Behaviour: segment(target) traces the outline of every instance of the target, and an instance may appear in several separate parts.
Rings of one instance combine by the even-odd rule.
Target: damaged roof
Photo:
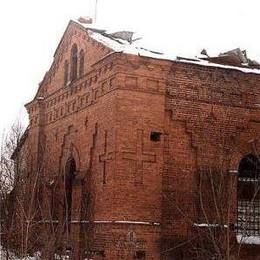
[[[246,50],[243,50],[243,52],[240,48],[236,48],[236,49],[231,50],[224,53],[220,53],[218,56],[214,57],[210,57],[208,56],[201,59],[207,60],[211,62],[226,65],[230,65],[247,68],[255,68],[260,69],[260,65],[257,61],[249,59],[247,56],[247,54]]]
[[[200,57],[196,57],[192,58],[188,57],[179,57],[174,55],[170,55],[166,53],[155,51],[145,48],[141,43],[141,37],[137,35],[134,32],[128,31],[110,32],[106,30],[97,28],[92,24],[83,23],[78,20],[71,20],[74,22],[82,26],[87,30],[90,37],[116,52],[118,52],[135,55],[157,59],[163,60],[167,60],[184,63],[190,63],[199,65],[204,66],[212,67],[216,67],[228,69],[238,70],[245,73],[249,73],[260,74],[260,64],[254,60],[249,59],[247,56],[246,51],[242,51],[238,48],[233,50],[222,53],[215,57],[211,57],[203,53],[204,55]]]

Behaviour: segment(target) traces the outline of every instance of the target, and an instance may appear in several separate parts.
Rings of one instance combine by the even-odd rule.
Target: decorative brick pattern
[[[255,150],[259,150],[260,117],[259,96],[260,76],[253,74],[248,74],[233,70],[209,67],[154,59],[120,53],[111,53],[111,50],[90,38],[88,32],[71,21],[55,54],[53,63],[40,86],[35,98],[26,106],[30,119],[30,130],[27,138],[35,155],[35,165],[46,157],[46,179],[55,181],[59,189],[55,194],[55,199],[62,205],[64,170],[68,158],[73,158],[76,163],[76,174],[77,181],[73,187],[73,226],[69,241],[74,250],[74,259],[83,259],[83,255],[87,254],[95,259],[133,259],[137,251],[145,252],[146,259],[182,259],[166,255],[170,247],[176,246],[193,237],[192,222],[197,223],[200,215],[196,193],[198,188],[198,172],[208,166],[215,167],[224,155],[230,158],[226,167],[237,171],[240,159],[252,151],[252,139]],[[64,61],[69,58],[71,48],[74,43],[86,53],[85,62],[85,74],[64,87]],[[150,137],[152,132],[162,133],[158,141],[154,142]],[[242,255],[253,256],[255,251],[245,250]],[[235,205],[231,221],[235,223]],[[63,215],[61,205],[57,216]],[[130,231],[132,239],[128,240]]]
[[[155,163],[156,161],[156,155],[143,150],[143,130],[137,130],[137,138],[136,151],[127,151],[123,152],[123,159],[130,160],[134,162],[135,166],[135,183],[138,184],[142,184],[143,182],[143,165],[145,162],[148,163]]]

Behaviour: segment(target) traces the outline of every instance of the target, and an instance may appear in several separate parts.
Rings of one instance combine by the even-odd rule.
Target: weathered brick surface
[[[200,220],[196,194],[198,175],[198,170],[207,166],[216,167],[222,160],[224,156],[230,156],[226,169],[237,170],[239,162],[244,155],[252,152],[252,139],[259,150],[260,115],[259,110],[259,76],[226,69],[204,67],[196,65],[159,60],[123,54],[115,54],[107,55],[111,50],[92,40],[80,26],[71,22],[55,54],[53,64],[40,86],[35,99],[26,105],[30,118],[29,138],[34,156],[33,160],[44,165],[43,178],[46,183],[54,182],[58,189],[55,193],[55,200],[60,202],[56,208],[57,216],[62,216],[62,204],[64,191],[63,182],[66,162],[73,157],[76,163],[76,179],[73,187],[72,218],[74,222],[85,221],[73,224],[70,236],[76,254],[85,250],[104,251],[107,259],[132,259],[137,250],[145,251],[147,259],[159,259],[168,241],[173,241],[172,246],[176,246],[178,239],[190,239],[192,224]],[[69,85],[64,87],[64,61],[70,57],[70,50],[74,43],[85,52],[85,74]],[[151,131],[161,133],[160,139],[157,143],[150,140]],[[130,231],[134,236],[134,241],[128,240]],[[233,224],[236,215],[234,206],[232,213]],[[48,209],[46,208],[44,218],[48,219]],[[74,259],[80,258],[74,255]]]

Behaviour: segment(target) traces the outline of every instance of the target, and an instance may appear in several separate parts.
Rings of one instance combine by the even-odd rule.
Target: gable
[[[37,92],[36,97],[49,95],[68,84],[69,86],[72,67],[72,50],[76,45],[77,53],[77,74],[76,78],[81,77],[92,70],[92,65],[102,58],[108,54],[112,52],[112,50],[103,44],[90,37],[90,33],[87,29],[73,21],[70,21],[67,27],[55,52],[53,62],[49,70],[45,75],[44,79],[40,84],[40,86]],[[84,55],[83,62],[83,73],[80,69],[80,55]],[[66,72],[65,71],[67,66],[67,75],[68,79],[66,84],[64,81]]]
[[[159,52],[155,52],[142,47],[141,46],[139,40],[142,38],[134,37],[132,32],[123,31],[114,33],[109,33],[104,30],[94,28],[93,26],[84,24],[71,20],[66,29],[54,54],[54,60],[49,70],[46,74],[37,92],[36,97],[42,97],[51,94],[65,86],[69,85],[71,78],[72,65],[71,56],[71,49],[76,46],[78,55],[82,52],[84,55],[84,60],[83,64],[84,70],[84,75],[93,69],[92,65],[106,56],[110,53],[117,52],[141,56],[156,59],[174,61],[180,63],[189,63],[209,67],[218,67],[226,69],[238,70],[247,73],[254,73],[259,74],[260,70],[240,67],[228,66],[221,64],[211,63],[206,60],[198,58],[194,59],[188,59],[180,57],[174,58]],[[76,74],[81,74],[76,77],[82,76],[78,65]],[[138,45],[134,44],[136,40],[138,40]]]

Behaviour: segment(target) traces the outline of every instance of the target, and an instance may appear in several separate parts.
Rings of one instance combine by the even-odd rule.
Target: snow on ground
[[[40,252],[37,252],[33,255],[35,256],[19,257],[14,254],[14,253],[9,251],[8,258],[7,257],[6,251],[0,244],[0,260],[33,260],[39,260],[41,259],[40,255],[41,256]],[[57,260],[66,260],[70,259],[69,255],[59,255],[55,254],[54,259]]]
[[[3,260],[7,260],[5,259],[12,260],[37,260],[41,259],[40,257],[40,253],[38,252],[35,253],[34,256],[30,257],[31,256],[21,258],[16,256],[14,253],[9,251],[8,258],[7,257],[7,253],[5,249],[0,245],[0,259]]]
[[[245,244],[260,245],[260,236],[249,236],[237,235],[236,238],[238,243],[241,244]]]
[[[203,227],[201,228],[205,227],[212,228],[221,227],[228,228],[228,225],[215,224],[203,223],[194,223],[193,226],[198,227]]]

